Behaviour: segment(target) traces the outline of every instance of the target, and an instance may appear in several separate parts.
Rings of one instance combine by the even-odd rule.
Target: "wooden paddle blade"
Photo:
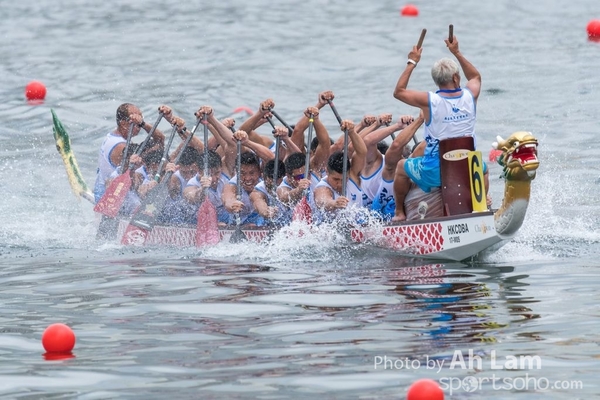
[[[237,226],[234,232],[231,236],[230,239],[230,243],[239,243],[245,241],[247,241],[247,238],[245,234],[241,229],[240,226]]]
[[[121,242],[122,244],[141,245],[145,244],[146,238],[152,230],[158,216],[161,212],[167,200],[168,193],[168,189],[166,185],[159,185],[150,191],[140,206],[135,212],[123,237]]]
[[[96,204],[94,207],[94,211],[113,218],[116,217],[125,199],[125,198],[131,187],[132,181],[129,173],[124,173],[114,179],[106,190],[104,194]]]
[[[296,205],[293,211],[292,217],[292,221],[302,221],[308,224],[312,224],[312,210],[307,200],[307,196],[304,196],[300,202]]]
[[[197,217],[196,240],[196,246],[201,247],[208,245],[213,245],[219,243],[220,239],[220,234],[218,228],[218,224],[216,208],[214,206],[209,200],[205,200],[201,205],[198,211]]]
[[[144,245],[151,230],[148,230],[130,223],[127,228],[121,240],[121,244],[125,245],[142,246]]]

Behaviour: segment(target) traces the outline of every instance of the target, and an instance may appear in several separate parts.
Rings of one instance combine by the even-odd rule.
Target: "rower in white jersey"
[[[343,120],[340,126],[343,131],[348,130],[348,136],[354,148],[354,153],[351,160],[345,159],[343,152],[334,152],[329,158],[327,166],[327,176],[321,180],[315,189],[314,193],[317,210],[317,221],[329,221],[335,218],[339,210],[348,208],[350,205],[354,208],[364,208],[364,203],[361,189],[360,188],[360,173],[364,166],[367,150],[363,140],[354,130],[354,123],[349,120]],[[344,162],[347,166],[347,173],[346,192],[345,197],[342,192],[343,184],[343,178]]]
[[[400,130],[412,122],[415,119],[409,115],[402,116],[396,124],[390,125],[392,121],[392,115],[388,113],[380,114],[372,123],[371,116],[365,116],[361,122],[367,126],[359,132],[364,141],[367,148],[367,154],[364,168],[361,172],[361,189],[365,198],[365,205],[370,208],[379,190],[382,180],[382,174],[384,162],[384,155],[378,150],[378,144],[396,131]]]
[[[481,74],[460,52],[457,38],[453,36],[444,40],[448,48],[458,61],[467,80],[465,88],[461,88],[459,65],[449,58],[442,58],[435,63],[431,71],[432,77],[439,90],[434,93],[406,89],[412,72],[420,60],[423,48],[415,46],[409,53],[406,68],[399,78],[394,91],[395,98],[409,105],[421,108],[425,123],[425,139],[413,153],[422,156],[400,161],[396,170],[394,188],[396,207],[393,221],[406,221],[404,201],[412,180],[426,193],[441,185],[439,153],[439,141],[443,139],[467,136],[475,136],[476,104],[481,88]],[[484,180],[487,192],[488,184],[487,169],[484,164]]]
[[[165,169],[165,172],[174,171],[167,185],[169,195],[161,213],[159,215],[157,220],[162,223],[174,225],[180,225],[187,224],[195,215],[195,207],[183,199],[183,191],[189,180],[193,178],[198,172],[198,162],[201,157],[200,153],[196,148],[186,147],[180,157],[178,164],[168,163]],[[177,155],[173,154],[174,158]]]
[[[257,152],[247,151],[241,153],[240,169],[239,173],[240,177],[241,195],[241,199],[237,200],[237,175],[232,178],[225,186],[223,190],[222,198],[225,209],[232,214],[239,213],[241,224],[255,225],[262,225],[263,219],[255,209],[250,199],[250,195],[261,179],[261,170],[259,157],[256,155],[260,153],[265,155],[265,162],[274,158],[273,154],[266,147],[256,144],[261,147]],[[248,145],[248,135],[243,131],[238,130],[233,135],[234,139],[249,147],[254,145]],[[232,218],[229,224],[235,224],[234,218]]]
[[[152,126],[144,121],[141,111],[137,106],[129,103],[124,103],[119,106],[116,113],[116,119],[117,127],[112,131],[108,133],[100,148],[99,152],[97,174],[94,189],[95,200],[98,201],[102,196],[106,189],[106,182],[117,168],[120,164],[123,156],[130,125],[134,124],[132,132],[132,137],[136,136],[142,128],[147,132],[151,132]],[[164,136],[160,130],[156,129],[153,134],[152,138],[155,144],[164,143]],[[159,107],[159,112],[163,113],[164,117],[168,120],[173,116],[170,108],[164,105]],[[133,155],[130,161],[135,164],[141,164],[141,160],[139,156]]]
[[[292,209],[301,201],[308,188],[308,202],[313,212],[317,209],[314,200],[314,190],[323,176],[322,172],[327,162],[331,145],[331,141],[328,132],[319,117],[319,107],[307,107],[302,116],[295,126],[292,141],[289,145],[289,150],[296,150],[296,152],[290,153],[285,160],[286,175],[277,189],[277,196],[280,201]],[[313,144],[305,145],[303,140],[304,132],[309,126],[311,115],[313,120],[313,126],[317,144],[314,151],[309,147]],[[319,95],[324,96],[321,101],[327,104],[327,98],[333,98],[333,94],[329,92],[324,92]],[[306,152],[309,152],[309,176],[306,176]],[[299,143],[303,152],[297,152]]]
[[[274,180],[275,166],[276,159],[266,162],[263,172],[263,180],[256,185],[254,190],[250,195],[250,199],[254,207],[258,213],[264,220],[264,226],[270,223],[276,226],[282,226],[291,223],[292,214],[291,209],[278,200],[275,190],[282,181],[285,175],[285,164],[281,160],[277,160],[279,164],[277,174],[278,176],[276,181]]]
[[[196,212],[203,201],[207,198],[214,206],[217,212],[217,220],[220,225],[225,225],[229,223],[231,217],[223,205],[222,196],[224,186],[229,182],[230,178],[225,175],[222,171],[222,158],[215,152],[209,149],[208,154],[208,176],[204,176],[204,157],[201,156],[198,163],[198,174],[188,181],[183,193],[185,200],[194,206]],[[196,224],[196,219],[194,215],[188,222],[190,224]]]
[[[394,191],[393,193],[394,178],[397,164],[404,156],[404,151],[406,146],[413,137],[423,122],[422,111],[420,115],[416,120],[411,116],[403,116],[399,118],[397,122],[387,127],[378,130],[378,132],[390,134],[395,131],[400,131],[386,152],[381,169],[381,179],[372,204],[371,209],[379,215],[383,221],[390,221],[393,217],[395,212]]]

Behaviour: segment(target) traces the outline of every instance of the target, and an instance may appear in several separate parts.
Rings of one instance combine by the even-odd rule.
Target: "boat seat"
[[[448,216],[469,213],[473,211],[472,201],[470,187],[469,166],[466,152],[474,150],[474,142],[473,137],[469,136],[454,138],[441,140],[439,143],[441,186],[441,191],[444,216]]]

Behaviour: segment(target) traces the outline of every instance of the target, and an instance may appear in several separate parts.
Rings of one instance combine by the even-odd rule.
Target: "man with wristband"
[[[456,57],[458,64],[453,59],[443,58],[435,63],[431,71],[432,77],[439,90],[432,92],[419,91],[406,89],[412,72],[417,66],[421,58],[422,48],[416,46],[409,52],[406,67],[399,79],[394,91],[395,98],[409,105],[420,108],[423,113],[425,124],[424,139],[415,150],[412,157],[400,161],[397,166],[394,181],[394,193],[396,208],[392,221],[406,221],[404,206],[405,198],[411,186],[411,180],[427,193],[433,188],[441,186],[439,153],[439,140],[472,135],[475,141],[476,102],[481,90],[481,76],[477,69],[459,52],[459,44],[456,36],[451,36],[444,41],[451,53]],[[459,64],[467,80],[465,87],[461,88]],[[487,168],[484,168],[486,189],[488,185]]]

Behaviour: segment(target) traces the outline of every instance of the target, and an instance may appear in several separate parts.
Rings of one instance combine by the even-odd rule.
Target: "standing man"
[[[431,71],[432,77],[439,89],[435,92],[425,92],[407,89],[408,82],[421,57],[422,49],[415,46],[409,53],[406,68],[400,76],[394,91],[395,98],[409,105],[420,108],[423,113],[425,124],[424,133],[425,139],[414,153],[415,157],[402,160],[397,165],[394,181],[395,215],[391,221],[405,221],[404,200],[410,188],[410,180],[414,181],[424,192],[430,192],[431,188],[441,186],[439,151],[439,141],[444,139],[467,136],[471,136],[475,139],[476,104],[481,88],[481,74],[460,52],[457,38],[453,36],[452,41],[445,39],[446,46],[456,58],[467,80],[465,87],[461,88],[460,84],[461,78],[458,63],[448,58],[442,58],[435,63]],[[487,189],[487,169],[484,165],[485,180]]]
[[[151,132],[152,126],[144,121],[142,113],[138,107],[129,103],[124,103],[119,106],[116,113],[116,119],[117,127],[112,131],[108,133],[100,148],[98,162],[97,175],[94,187],[94,194],[96,202],[101,198],[106,189],[106,184],[112,173],[117,170],[125,153],[126,141],[131,124],[135,124],[132,133],[132,137],[136,136],[142,128],[147,132]],[[153,135],[153,145],[164,143],[164,136],[157,128]],[[163,113],[165,119],[170,120],[172,110],[166,106],[160,106],[158,111]],[[141,165],[142,161],[140,157],[136,155],[131,155],[130,163]]]

